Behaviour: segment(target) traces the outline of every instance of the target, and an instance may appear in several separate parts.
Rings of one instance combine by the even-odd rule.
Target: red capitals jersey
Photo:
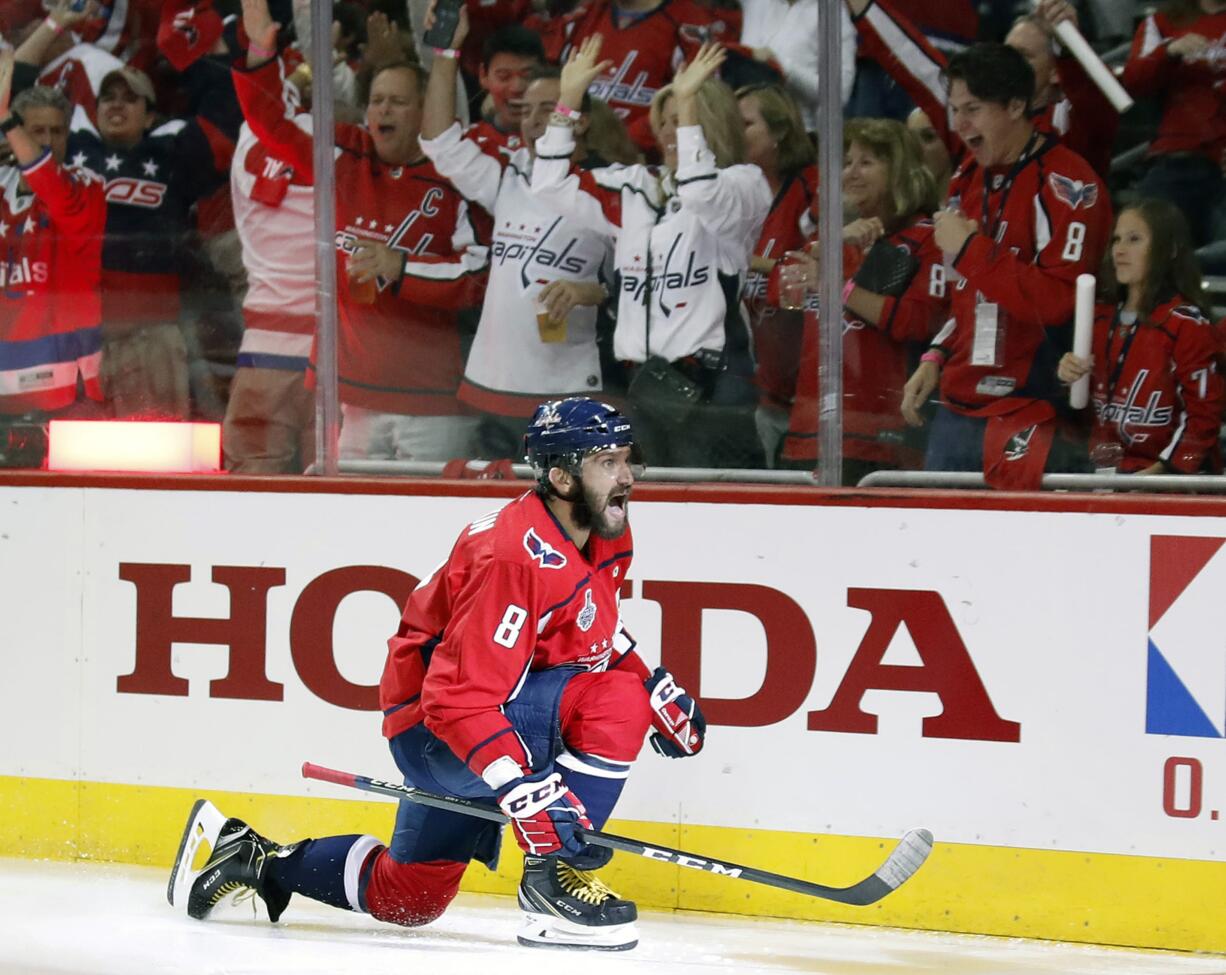
[[[617,16],[615,4],[607,0],[594,0],[577,9],[568,20],[565,28],[566,46],[563,55],[591,35],[602,34],[601,58],[612,61],[613,68],[590,85],[589,93],[607,102],[635,136],[639,133],[656,91],[670,82],[677,66],[695,51],[703,40],[734,41],[739,40],[739,24],[734,13],[711,8],[692,0],[666,0],[653,10],[642,14]]]
[[[750,270],[741,294],[748,308],[756,364],[755,381],[759,389],[761,402],[790,407],[795,390],[802,326],[802,313],[782,309],[768,298],[768,275]],[[754,255],[779,262],[788,251],[799,250],[805,243],[809,221],[809,211],[816,194],[817,169],[811,165],[801,173],[789,178],[777,193],[753,251]]]
[[[469,412],[455,397],[463,372],[457,311],[479,303],[486,280],[486,248],[475,246],[476,236],[466,200],[425,160],[395,167],[378,160],[368,131],[352,124],[335,126],[336,227],[339,397],[345,403],[371,410],[408,415],[454,415]],[[232,70],[245,118],[259,140],[307,179],[313,179],[312,138],[282,102],[283,76],[276,58],[254,70]],[[404,273],[398,282],[378,278],[373,301],[365,303],[354,298],[346,271],[347,257],[360,242],[382,243],[404,255]],[[308,374],[308,386],[313,382],[314,368]]]
[[[593,533],[585,549],[579,551],[537,494],[530,492],[467,527],[456,542],[446,563],[410,595],[397,633],[392,638],[380,688],[384,736],[391,738],[421,721],[479,776],[494,761],[508,755],[525,770],[530,764],[523,745],[500,708],[516,697],[527,674],[565,665],[597,671],[620,665],[648,674],[619,623],[618,593],[632,563],[632,538],[629,529],[619,538],[606,541]]]
[[[1222,461],[1218,439],[1226,403],[1226,384],[1221,373],[1222,335],[1198,309],[1178,296],[1156,308],[1144,322],[1122,324],[1116,306],[1097,305],[1093,337],[1092,398],[1096,416],[1091,444],[1120,443],[1124,452],[1117,469],[1126,473],[1141,470],[1160,460],[1178,473],[1221,473]]]
[[[1162,97],[1162,112],[1157,134],[1150,147],[1150,155],[1189,152],[1204,154],[1218,164],[1226,142],[1226,13],[1203,15],[1177,27],[1165,14],[1155,13],[1146,18],[1137,31],[1120,80],[1132,95],[1140,97],[1156,94]],[[1211,42],[1204,52],[1183,57],[1168,55],[1170,41],[1187,34],[1199,34]]]
[[[97,374],[101,352],[100,280],[106,204],[102,180],[90,171],[61,167],[47,151],[28,168],[0,167],[0,364],[0,413],[19,414],[32,410],[53,411],[76,402],[79,375],[89,398],[102,400]],[[22,175],[34,194],[19,188]]]
[[[844,454],[846,458],[903,467],[918,467],[920,457],[903,446],[904,423],[899,405],[918,344],[930,340],[948,315],[948,290],[940,250],[934,245],[932,220],[918,219],[909,226],[886,237],[890,243],[914,256],[920,264],[907,289],[899,297],[886,297],[879,324],[873,325],[846,309],[843,320],[843,365]],[[806,324],[795,398],[781,456],[791,460],[816,460],[818,456],[819,406],[818,384],[819,348],[819,323],[816,311],[806,313]],[[851,267],[859,258],[844,263]]]
[[[948,359],[941,373],[941,399],[955,412],[987,416],[1015,409],[1018,397],[1049,400],[1058,395],[1055,385],[1055,365],[1066,343],[1048,341],[1047,330],[1071,324],[1077,275],[1096,272],[1110,233],[1112,214],[1108,192],[1085,160],[1039,133],[1023,164],[982,169],[971,159],[962,165],[951,180],[949,205],[980,225],[951,263],[952,319],[937,338]],[[980,354],[973,356],[977,336]]]

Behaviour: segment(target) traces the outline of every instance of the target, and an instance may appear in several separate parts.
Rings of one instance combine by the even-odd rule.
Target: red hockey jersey
[[[479,776],[493,762],[507,755],[526,770],[530,762],[523,746],[501,707],[515,698],[528,673],[566,665],[597,671],[614,666],[631,666],[645,676],[647,672],[619,622],[618,593],[631,565],[633,546],[629,528],[619,539],[607,540],[594,535],[580,552],[537,494],[530,492],[465,528],[445,564],[411,594],[396,634],[392,638],[380,688],[384,736],[391,738],[421,721]]]
[[[847,310],[843,319],[843,449],[845,458],[899,467],[918,467],[918,452],[903,447],[905,426],[900,411],[901,398],[916,344],[930,340],[948,314],[948,295],[941,253],[934,243],[932,220],[921,219],[886,238],[890,243],[914,256],[920,264],[906,291],[899,297],[886,297],[880,322],[874,326]],[[818,372],[820,343],[818,314],[810,311],[807,316],[795,398],[781,455],[786,459],[814,461],[818,458],[819,408]]]
[[[1222,92],[1226,81],[1226,12],[1200,16],[1189,23],[1176,27],[1164,13],[1148,15],[1137,31],[1120,80],[1128,91],[1139,98],[1156,93],[1162,95],[1162,111],[1157,134],[1150,146],[1150,155],[1186,152],[1202,153],[1218,163],[1226,146],[1226,95]],[[1207,38],[1211,45],[1201,53],[1182,57],[1168,55],[1170,41],[1187,34],[1197,34]]]
[[[1013,411],[1019,398],[1050,399],[1055,396],[1054,375],[1061,343],[1047,343],[1047,330],[1072,323],[1076,277],[1097,270],[1111,230],[1112,212],[1107,190],[1084,160],[1046,136],[1039,135],[1023,165],[981,168],[970,159],[953,175],[949,205],[979,223],[979,232],[972,235],[952,261],[952,320],[938,338],[949,359],[941,373],[941,399],[955,412],[982,415]],[[972,356],[977,332],[981,351],[992,337],[991,319],[995,320],[995,351]],[[1036,367],[1036,357],[1042,348],[1046,353]]]
[[[453,415],[469,412],[455,397],[463,371],[457,311],[478,304],[486,281],[487,249],[475,245],[476,236],[465,199],[425,159],[403,166],[389,166],[378,159],[366,129],[352,125],[335,126],[336,227],[339,397],[345,403],[371,410],[408,415]],[[246,119],[258,139],[306,179],[313,179],[312,135],[294,122],[282,101],[283,78],[276,58],[253,70],[234,69],[235,85]],[[374,303],[357,303],[349,293],[346,258],[363,241],[382,243],[404,254],[404,273],[398,283],[379,279]],[[314,369],[308,373],[308,386],[313,381]]]
[[[1177,473],[1221,473],[1222,467],[1219,434],[1226,403],[1226,383],[1222,375],[1222,337],[1212,323],[1179,295],[1156,308],[1144,322],[1124,324],[1115,305],[1098,305],[1093,336],[1094,366],[1090,385],[1096,415],[1091,447],[1117,442],[1124,450],[1117,469],[1128,474],[1162,461]]]
[[[106,205],[102,181],[90,171],[68,169],[57,164],[48,150],[26,169],[0,168],[0,244],[5,250],[0,269],[0,413],[19,414],[32,410],[55,411],[76,402],[79,375],[87,396],[101,401],[98,371],[101,349],[100,277]],[[33,195],[19,190],[20,175],[33,190]]]
[[[611,0],[592,0],[568,17],[563,28],[566,45],[563,55],[591,35],[602,34],[601,58],[610,60],[614,67],[593,82],[589,89],[590,94],[607,102],[625,123],[633,136],[641,130],[655,92],[670,82],[677,66],[697,49],[702,40],[733,41],[739,40],[739,24],[734,13],[711,8],[692,0],[666,0],[653,10],[642,14],[619,14]]]

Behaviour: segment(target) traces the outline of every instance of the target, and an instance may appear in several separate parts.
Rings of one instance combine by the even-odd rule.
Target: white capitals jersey
[[[565,342],[541,342],[537,324],[535,299],[545,285],[555,280],[592,282],[611,279],[612,237],[561,215],[532,194],[529,185],[532,161],[526,147],[510,150],[464,137],[457,123],[433,140],[421,139],[421,147],[439,171],[469,200],[491,213],[494,223],[488,288],[458,397],[483,411],[506,416],[529,417],[542,399],[589,394],[602,388],[596,336],[596,307],[575,307],[568,316]]]
[[[744,164],[718,169],[699,126],[677,128],[678,167],[675,178],[666,171],[640,165],[607,167],[586,172],[570,165],[573,137],[570,127],[551,125],[538,143],[531,187],[539,200],[595,230],[616,236],[615,264],[620,284],[613,352],[621,361],[644,362],[650,354],[674,361],[703,350],[722,351],[725,344],[725,321],[739,313],[739,298],[754,246],[773,200],[768,184],[759,167]]]

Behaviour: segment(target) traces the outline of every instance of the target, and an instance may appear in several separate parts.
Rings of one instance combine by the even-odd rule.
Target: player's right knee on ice
[[[456,895],[467,864],[444,861],[420,863],[399,863],[384,850],[377,854],[364,894],[365,906],[371,915],[381,921],[407,926],[421,926],[432,922],[442,915]]]

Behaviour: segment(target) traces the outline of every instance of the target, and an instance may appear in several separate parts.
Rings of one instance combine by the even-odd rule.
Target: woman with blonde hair
[[[611,166],[585,172],[570,161],[575,114],[588,85],[611,65],[599,59],[601,37],[587,38],[562,69],[560,100],[545,135],[538,143],[531,188],[559,212],[614,238],[618,314],[613,346],[617,358],[630,364],[631,378],[627,394],[639,437],[652,463],[667,466],[712,467],[760,467],[762,455],[754,425],[755,394],[749,340],[739,297],[753,245],[772,201],[767,181],[757,166],[745,165],[743,127],[732,90],[714,77],[725,57],[717,45],[704,45],[653,100],[650,117],[664,166]]]
[[[919,467],[923,452],[906,441],[906,427],[899,412],[903,386],[923,346],[937,331],[949,311],[942,253],[933,240],[932,213],[937,204],[935,181],[924,163],[917,139],[902,123],[882,118],[850,121],[845,129],[844,202],[856,216],[843,230],[845,284],[841,298],[843,317],[843,426],[844,482],[853,484],[872,470]],[[818,322],[815,308],[808,313],[797,391],[783,450],[784,459],[807,467],[818,459]],[[811,262],[810,281],[816,288],[816,262]]]
[[[1120,211],[1099,278],[1101,302],[1096,306],[1091,355],[1087,360],[1067,352],[1058,365],[1058,377],[1069,384],[1088,374],[1095,417],[1091,438],[1091,460],[1097,467],[1135,474],[1222,472],[1222,457],[1218,438],[1226,402],[1226,386],[1222,374],[1223,356],[1222,335],[1206,315],[1209,310],[1185,217],[1172,203],[1157,199],[1143,199]]]
[[[795,390],[804,318],[800,309],[779,307],[777,291],[782,256],[801,248],[813,229],[809,211],[816,197],[817,174],[814,148],[808,137],[795,100],[781,87],[774,84],[747,85],[736,92],[744,130],[747,161],[762,169],[774,198],[754,251],[743,295],[748,311],[756,363],[755,380],[759,393],[755,419],[768,466],[773,467],[788,423]]]

